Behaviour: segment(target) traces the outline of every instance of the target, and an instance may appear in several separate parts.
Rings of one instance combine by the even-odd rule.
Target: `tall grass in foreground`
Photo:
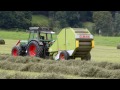
[[[9,58],[5,58],[5,60],[1,60],[0,63],[0,68],[3,69],[8,70],[25,71],[36,72],[43,73],[47,73],[45,72],[50,73],[60,74],[69,75],[75,75],[81,77],[87,77],[104,78],[115,78],[120,79],[120,64],[119,64],[104,62],[83,61],[79,60],[62,61],[58,61],[46,60],[38,58],[26,57],[15,57],[17,58],[11,57],[7,57]]]
[[[54,73],[36,73],[28,72],[14,71],[10,70],[12,71],[8,70],[4,70],[0,69],[0,79],[64,79],[66,78],[62,75]]]

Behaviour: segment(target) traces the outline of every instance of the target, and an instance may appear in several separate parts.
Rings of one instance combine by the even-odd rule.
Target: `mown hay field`
[[[84,78],[91,79],[100,79],[104,78],[109,79],[120,79],[120,64],[118,63],[101,62],[91,61],[72,60],[67,61],[59,61],[47,60],[39,58],[33,57],[14,57],[7,55],[1,55],[0,60],[0,78],[12,79],[16,78],[23,79],[30,79],[28,78],[37,79],[86,79]]]
[[[120,79],[120,50],[116,48],[119,38],[117,37],[111,39],[111,37],[109,38],[96,36],[95,39],[95,48],[93,48],[91,52],[92,58],[92,60],[90,61],[80,61],[82,60],[78,58],[75,60],[63,61],[45,60],[40,58],[24,57],[17,57],[15,58],[11,56],[11,51],[12,47],[16,44],[18,40],[6,39],[4,39],[6,43],[5,45],[0,45],[0,78],[7,79],[31,79],[29,78],[34,79],[99,79],[103,78],[107,79],[111,78]],[[103,41],[106,40],[108,41]],[[99,43],[102,42],[104,43]],[[114,40],[114,44],[113,42]],[[101,40],[102,39],[104,40]]]
[[[107,46],[99,45],[95,45],[95,49],[94,47],[91,51],[92,61],[98,61],[96,62],[106,61],[116,63],[120,63],[120,50],[115,47],[117,46],[109,46],[105,45]],[[13,46],[17,43],[18,40],[5,39],[6,43],[5,45],[0,45],[0,54],[11,54],[11,50]]]

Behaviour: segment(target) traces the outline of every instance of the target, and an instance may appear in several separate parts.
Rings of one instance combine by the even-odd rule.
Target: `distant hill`
[[[32,26],[49,26],[49,24],[50,22],[48,17],[41,15],[33,15],[32,18]]]

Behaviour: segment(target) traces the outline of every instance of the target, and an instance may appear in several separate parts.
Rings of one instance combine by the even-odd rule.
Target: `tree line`
[[[84,27],[84,22],[88,22],[95,23],[91,26],[92,30],[91,32],[94,34],[100,34],[106,36],[119,36],[120,34],[120,11],[50,11],[49,13],[49,17],[51,18],[53,22],[51,22],[52,25],[57,28],[58,27],[68,27],[66,26],[75,27]],[[57,27],[55,26],[58,25]]]
[[[31,26],[32,14],[30,11],[29,11],[0,11],[0,28],[10,29],[11,28],[29,28],[27,27]]]
[[[0,28],[10,29],[11,28],[21,28],[26,29],[32,25],[32,15],[41,15],[41,14],[46,16],[49,17],[50,22],[49,26],[53,28],[54,28],[55,31],[57,31],[61,28],[68,27],[84,27],[84,22],[89,22],[94,23],[94,25],[90,27],[92,27],[92,33],[95,34],[99,34],[99,33],[106,36],[116,36],[120,35],[120,11],[0,11]]]

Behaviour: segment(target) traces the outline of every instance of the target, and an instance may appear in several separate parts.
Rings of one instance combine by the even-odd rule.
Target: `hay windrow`
[[[37,72],[42,73],[40,72],[49,73],[53,73],[57,75],[59,74],[72,75],[76,75],[82,77],[87,77],[104,78],[119,78],[120,80],[120,64],[116,63],[102,62],[85,61],[77,60],[61,61],[47,60],[39,58],[27,57],[16,57],[8,56],[10,57],[6,56],[7,57],[3,56],[2,56],[1,59],[6,59],[4,60],[0,60],[0,68],[3,69],[7,70],[24,71]],[[55,76],[56,77],[55,75],[51,75],[50,77],[51,77]],[[40,75],[39,78],[41,77]],[[43,77],[46,78],[48,77]]]

